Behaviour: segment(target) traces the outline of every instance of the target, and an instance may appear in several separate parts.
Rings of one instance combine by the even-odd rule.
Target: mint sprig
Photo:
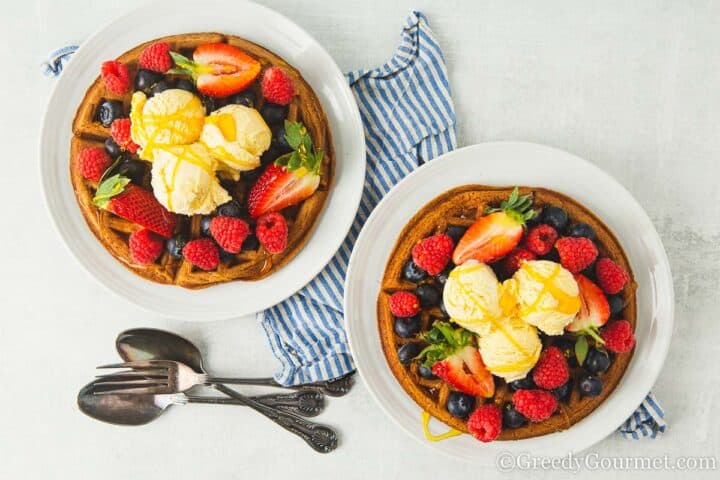
[[[474,334],[463,328],[454,328],[450,323],[441,321],[436,321],[431,329],[422,335],[421,339],[430,344],[420,352],[416,358],[420,359],[426,367],[430,367],[437,362],[442,360],[452,355],[460,349],[466,346],[471,345]]]
[[[314,147],[312,139],[307,131],[306,127],[300,122],[291,122],[286,120],[284,125],[285,129],[285,139],[293,151],[279,157],[274,161],[275,165],[282,166],[291,171],[295,171],[303,168],[307,169],[310,173],[319,174],[323,156],[323,151]]]

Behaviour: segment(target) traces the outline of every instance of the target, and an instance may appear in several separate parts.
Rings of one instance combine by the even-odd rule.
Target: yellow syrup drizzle
[[[167,131],[171,134],[181,135],[185,133],[174,125],[169,122],[182,121],[189,122],[202,120],[204,123],[204,117],[197,120],[193,120],[185,115],[188,110],[192,107],[197,107],[197,105],[193,105],[194,96],[184,105],[173,113],[168,115],[156,114],[145,114],[139,111],[137,117],[138,124],[138,133],[141,133],[145,140],[143,147],[143,155],[152,158],[152,151],[158,144],[156,142],[159,135]],[[156,126],[152,136],[148,137],[146,133],[146,126]],[[141,105],[138,101],[138,108],[144,109],[146,101],[143,101]]]
[[[435,442],[443,440],[457,436],[462,434],[463,432],[457,430],[452,428],[447,432],[443,434],[438,435],[434,435],[430,432],[429,427],[429,423],[431,416],[427,411],[422,411],[422,423],[424,434],[427,440]]]
[[[522,316],[526,316],[532,313],[537,313],[543,311],[557,311],[568,315],[576,313],[580,307],[580,301],[579,296],[573,296],[568,294],[557,286],[554,281],[562,270],[561,264],[557,264],[555,269],[549,277],[544,277],[534,270],[529,267],[524,268],[525,272],[535,280],[543,285],[543,287],[531,305],[523,309]],[[552,295],[558,302],[557,306],[544,310],[538,310],[538,305],[546,293]]]

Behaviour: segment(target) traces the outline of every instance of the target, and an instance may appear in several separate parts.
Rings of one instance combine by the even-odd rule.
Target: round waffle
[[[138,60],[145,47],[157,41],[168,42],[173,50],[189,57],[198,45],[210,43],[225,43],[239,48],[259,61],[264,69],[271,66],[281,66],[291,77],[295,85],[297,94],[288,108],[287,120],[303,122],[316,148],[324,150],[320,186],[314,194],[297,205],[281,210],[288,224],[288,247],[280,254],[270,254],[261,246],[254,250],[244,250],[227,261],[223,261],[214,272],[200,270],[184,259],[173,258],[166,250],[155,263],[147,266],[135,264],[131,259],[128,244],[128,236],[140,227],[134,223],[98,208],[92,202],[98,183],[83,179],[77,164],[78,152],[87,147],[101,146],[110,135],[110,129],[102,125],[96,118],[96,108],[104,99],[121,100],[128,113],[132,91],[120,97],[107,91],[100,76],[89,87],[73,121],[70,157],[70,176],[78,204],[89,227],[108,252],[134,273],[155,282],[178,285],[187,288],[200,288],[234,280],[256,280],[266,277],[290,261],[301,249],[309,237],[326,201],[334,170],[334,152],[328,120],[316,95],[298,71],[275,54],[253,43],[238,37],[216,33],[190,33],[159,38],[138,46],[121,55],[118,60],[126,64],[133,79],[138,69]],[[256,177],[242,175],[237,182],[222,178],[222,185],[232,197],[244,205],[246,196]],[[178,230],[186,233],[191,240],[200,237],[201,215],[188,216],[178,215]],[[258,80],[250,87],[255,91],[258,102],[256,108],[261,109],[263,102]],[[149,167],[142,185],[151,191]]]
[[[426,204],[410,221],[401,232],[388,259],[377,303],[378,328],[385,357],[394,375],[404,389],[423,410],[455,429],[467,433],[467,422],[451,415],[446,408],[447,397],[453,388],[441,379],[428,380],[417,374],[418,361],[404,365],[398,360],[397,349],[407,342],[424,342],[418,338],[402,339],[394,333],[394,318],[389,309],[389,298],[392,293],[402,290],[414,290],[418,284],[406,280],[402,274],[404,265],[411,257],[411,248],[422,239],[443,232],[451,225],[467,227],[474,223],[487,206],[497,206],[511,194],[512,187],[492,187],[480,185],[466,185],[449,191]],[[574,386],[568,398],[559,402],[559,407],[552,417],[540,423],[528,423],[518,428],[504,428],[498,440],[518,440],[565,430],[588,415],[610,395],[621,379],[632,357],[632,351],[624,354],[615,354],[609,370],[600,375],[604,386],[601,394],[596,397],[582,397],[577,387],[578,377],[583,373],[580,367],[570,367]],[[535,206],[542,208],[546,203],[560,206],[568,212],[571,222],[587,222],[597,233],[596,244],[601,256],[607,256],[630,273],[631,279],[622,293],[626,304],[621,315],[635,327],[636,320],[635,284],[627,257],[617,239],[605,224],[589,210],[572,199],[558,192],[540,188],[520,187],[520,194],[533,193]],[[492,398],[477,398],[477,406],[491,401],[501,407],[511,401],[512,391],[504,380],[495,377],[496,391]],[[435,320],[446,318],[438,306],[421,310],[421,332],[428,331]],[[554,337],[541,334],[543,344],[548,345],[567,335]],[[419,283],[435,283],[432,276]]]

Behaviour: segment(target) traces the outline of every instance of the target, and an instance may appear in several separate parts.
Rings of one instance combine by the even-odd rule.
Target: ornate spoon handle
[[[264,405],[278,409],[287,412],[306,417],[313,417],[318,415],[323,411],[325,404],[324,397],[321,393],[312,391],[299,391],[301,392],[286,394],[274,394],[252,397],[250,398]],[[245,403],[234,398],[225,398],[207,397],[187,395],[187,403],[193,403],[248,406]]]
[[[338,441],[337,433],[332,429],[324,425],[314,423],[292,414],[281,411],[258,402],[237,392],[222,384],[214,384],[214,387],[223,393],[244,403],[251,408],[257,411],[292,433],[300,437],[315,450],[321,453],[329,453],[337,447]]]
[[[262,386],[270,386],[280,388],[311,390],[325,394],[329,396],[336,397],[344,396],[350,391],[353,384],[353,379],[354,371],[344,376],[333,380],[286,387],[279,384],[272,378],[218,378],[214,377],[210,380],[215,383],[232,384],[240,384]]]

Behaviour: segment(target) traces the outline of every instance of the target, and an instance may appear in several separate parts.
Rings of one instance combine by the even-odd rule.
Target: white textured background
[[[677,301],[674,340],[655,391],[667,412],[671,427],[664,440],[633,443],[611,436],[591,450],[603,456],[633,455],[670,456],[707,455],[720,457],[720,346],[720,310],[717,306],[720,260],[720,2],[617,1],[583,2],[390,1],[386,0],[303,2],[275,0],[266,3],[294,19],[325,45],[344,71],[380,63],[392,54],[404,16],[413,7],[426,12],[446,52],[457,111],[460,145],[496,140],[527,140],[564,148],[599,165],[629,189],[648,212],[663,238],[673,268]],[[460,464],[420,447],[394,428],[375,405],[360,383],[349,397],[332,400],[322,420],[340,428],[342,447],[329,456],[313,455],[301,442],[247,411],[231,407],[191,406],[178,408],[153,424],[138,428],[111,427],[86,418],[74,407],[76,390],[94,375],[94,365],[114,360],[113,341],[118,331],[135,326],[164,326],[190,337],[206,352],[211,370],[217,374],[270,374],[276,368],[252,317],[202,325],[162,321],[105,292],[67,253],[50,225],[39,190],[36,149],[40,120],[52,82],[41,76],[37,65],[54,47],[81,40],[118,15],[142,3],[136,0],[67,0],[63,2],[2,0],[0,22],[0,127],[1,149],[0,196],[5,221],[0,242],[0,381],[0,478],[307,478],[492,478],[503,475],[493,469]],[[624,472],[590,472],[590,478],[622,478]],[[643,477],[674,478],[673,472],[642,473]],[[534,472],[540,478],[558,478],[560,472]],[[504,477],[521,478],[529,474],[517,472]]]

